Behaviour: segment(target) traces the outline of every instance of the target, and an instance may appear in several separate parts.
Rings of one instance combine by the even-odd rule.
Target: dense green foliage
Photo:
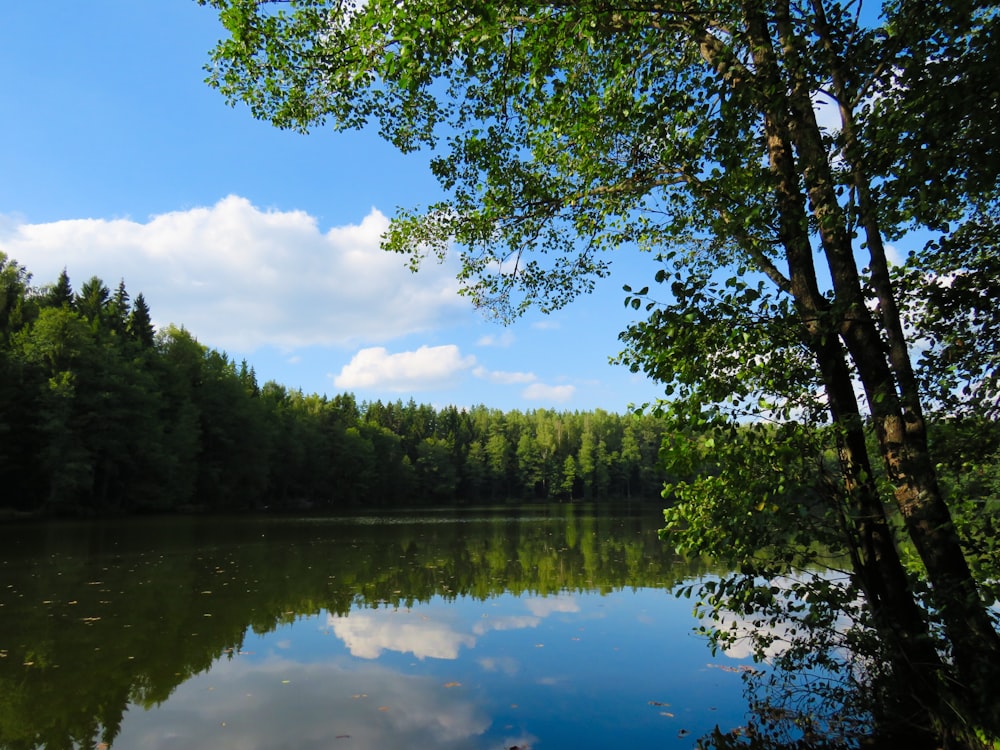
[[[227,33],[212,53],[208,80],[229,99],[279,127],[304,131],[325,124],[344,130],[372,124],[401,151],[427,148],[445,196],[435,204],[397,212],[383,243],[418,264],[429,255],[458,254],[465,291],[479,304],[507,318],[534,304],[546,310],[562,306],[610,272],[613,253],[647,250],[659,263],[625,302],[649,314],[624,333],[626,364],[664,382],[669,398],[661,407],[671,420],[663,456],[677,475],[665,533],[679,547],[732,560],[740,571],[702,599],[721,630],[726,611],[755,616],[756,636],[766,646],[768,625],[800,623],[786,670],[793,680],[816,666],[832,670],[830,706],[873,706],[880,733],[904,747],[979,746],[983,735],[1000,736],[1000,638],[965,525],[955,522],[971,483],[949,484],[929,441],[931,413],[980,418],[996,413],[996,208],[1000,201],[1000,135],[995,74],[1000,58],[1000,8],[993,2],[882,2],[878,18],[859,2],[832,0],[692,0],[474,2],[369,0],[198,0],[216,9]],[[849,560],[840,577],[801,573],[799,558],[815,559],[817,544],[831,544]],[[915,228],[935,238],[901,268],[887,245]],[[797,505],[769,502],[793,492]]]
[[[114,294],[96,277],[74,294],[65,271],[53,286],[32,288],[26,270],[1,255],[4,301],[0,326],[0,508],[60,514],[114,513],[176,509],[331,508],[364,505],[452,504],[513,499],[554,500],[658,497],[664,476],[655,468],[663,424],[653,417],[544,410],[504,412],[482,406],[435,408],[410,401],[359,403],[348,393],[332,397],[307,395],[270,381],[259,387],[253,369],[201,344],[186,329],[169,327],[154,335],[147,306],[141,294],[131,301],[122,283]]]

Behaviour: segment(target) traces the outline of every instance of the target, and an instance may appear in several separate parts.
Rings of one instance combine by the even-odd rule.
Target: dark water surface
[[[655,537],[662,519],[655,505],[605,511],[568,505],[318,518],[179,518],[0,526],[0,748],[241,748],[471,748],[687,748],[717,725],[727,731],[745,721],[738,661],[712,655],[692,630],[691,602],[669,594],[677,583],[708,572],[674,558]]]

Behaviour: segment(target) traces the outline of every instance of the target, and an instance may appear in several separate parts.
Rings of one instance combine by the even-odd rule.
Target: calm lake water
[[[471,748],[688,748],[716,726],[727,731],[745,722],[739,661],[712,654],[692,631],[691,601],[671,596],[673,586],[708,572],[674,558],[655,536],[662,518],[656,505],[616,509],[614,515],[577,505],[318,518],[179,518],[0,526],[0,748],[212,748],[262,748]]]

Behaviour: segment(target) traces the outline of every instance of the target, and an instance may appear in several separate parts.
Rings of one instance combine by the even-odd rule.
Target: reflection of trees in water
[[[366,608],[411,606],[438,597],[487,599],[504,593],[546,595],[567,591],[611,591],[632,587],[670,588],[680,580],[705,571],[700,563],[679,563],[656,538],[657,515],[615,517],[582,512],[579,506],[532,508],[528,518],[483,514],[446,523],[432,516],[338,521],[179,519],[139,522],[10,527],[2,530],[4,557],[0,564],[7,587],[0,589],[0,748],[81,747],[113,742],[129,702],[151,707],[166,700],[179,684],[210,667],[217,658],[239,651],[247,630],[263,634],[299,617],[326,610],[338,616]]]

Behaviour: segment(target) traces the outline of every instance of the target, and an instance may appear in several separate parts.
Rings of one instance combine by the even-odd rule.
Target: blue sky
[[[454,265],[428,265],[415,276],[405,269],[401,258],[380,252],[377,239],[397,206],[425,205],[440,194],[423,154],[401,156],[372,132],[293,134],[256,121],[242,108],[231,108],[204,81],[209,52],[223,31],[213,11],[190,0],[58,0],[48,3],[10,3],[0,24],[0,60],[5,80],[0,126],[0,249],[28,268],[36,285],[51,283],[65,266],[76,289],[95,274],[113,288],[123,278],[132,297],[142,291],[158,325],[183,325],[203,343],[253,364],[261,381],[274,380],[309,393],[353,393],[361,400],[410,398],[437,406],[482,404],[503,409],[625,410],[629,404],[654,400],[661,388],[607,361],[621,349],[617,335],[632,319],[620,287],[647,285],[655,272],[651,257],[625,252],[597,291],[553,315],[530,314],[507,328],[489,320],[458,296]]]

